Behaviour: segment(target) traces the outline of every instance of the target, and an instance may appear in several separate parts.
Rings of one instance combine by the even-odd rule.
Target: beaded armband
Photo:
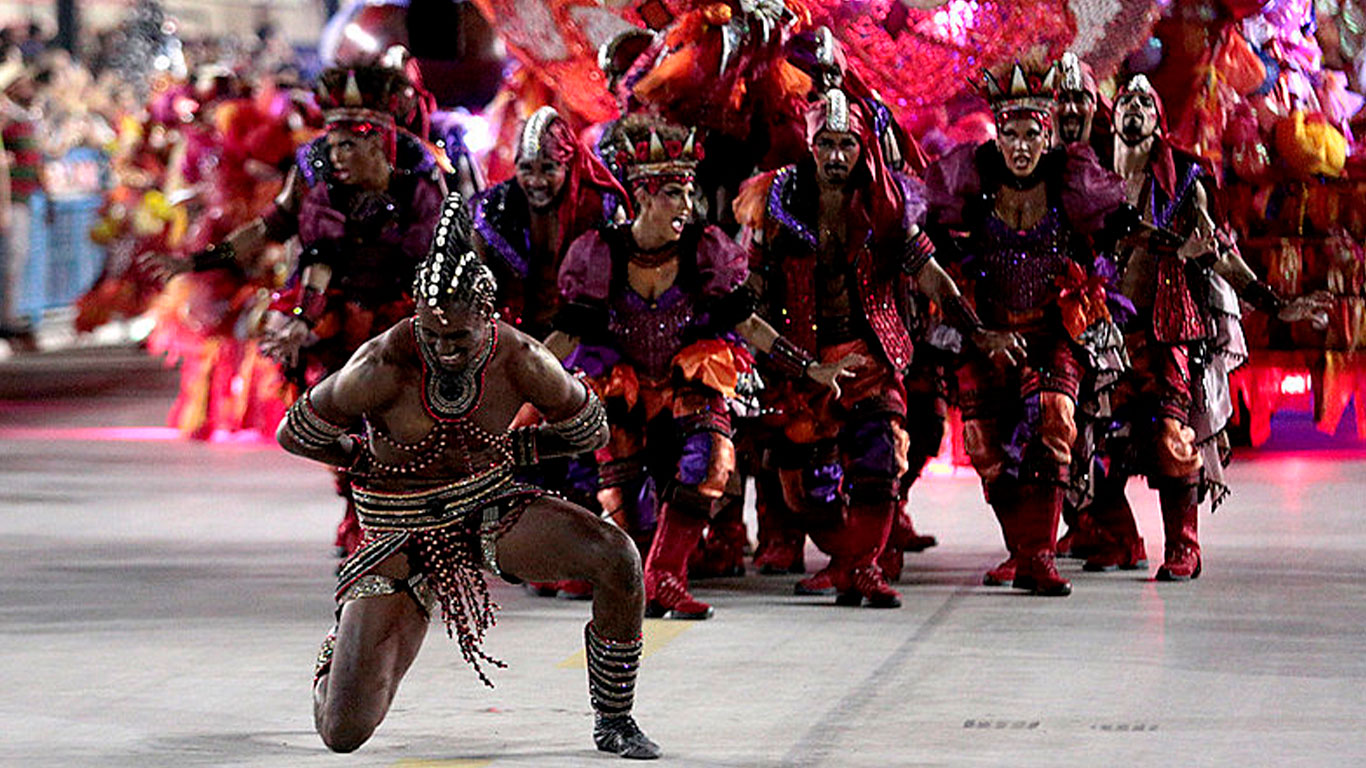
[[[532,466],[544,457],[571,456],[597,449],[600,445],[597,437],[607,422],[607,416],[600,400],[592,389],[585,386],[587,397],[580,409],[573,416],[561,421],[542,425],[523,427],[513,430],[511,436],[513,461],[518,466]]]
[[[289,408],[286,417],[287,425],[292,435],[303,445],[310,448],[319,449],[330,447],[337,442],[340,437],[346,433],[346,428],[329,422],[318,414],[312,405],[309,393],[306,393]]]
[[[715,411],[710,408],[703,409],[683,416],[676,417],[676,422],[679,432],[685,436],[708,433],[716,433],[730,438],[733,433],[728,411]]]
[[[229,242],[212,244],[205,248],[192,254],[191,259],[193,271],[198,272],[229,266],[235,262],[236,256],[235,247]]]
[[[554,437],[571,447],[592,450],[598,447],[595,437],[607,423],[607,415],[600,400],[592,388],[585,385],[586,399],[584,403],[576,414],[565,420],[544,425],[540,428],[545,435]]]
[[[904,273],[912,277],[916,276],[935,255],[935,249],[932,242],[927,234],[922,230],[908,240],[905,245],[903,261],[901,266]]]
[[[1261,280],[1257,280],[1247,285],[1242,292],[1242,298],[1255,307],[1269,315],[1276,315],[1285,307],[1286,303],[1269,284]]]
[[[973,309],[960,294],[941,300],[939,303],[945,322],[960,332],[965,337],[970,339],[974,334],[982,329],[983,325],[980,319]]]
[[[781,373],[793,378],[799,378],[804,377],[811,366],[816,362],[810,354],[798,347],[788,339],[780,336],[774,341],[769,355],[772,362]]]

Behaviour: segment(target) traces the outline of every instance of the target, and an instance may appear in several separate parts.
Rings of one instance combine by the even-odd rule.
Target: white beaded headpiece
[[[443,209],[434,234],[432,245],[427,257],[419,268],[414,288],[414,297],[420,306],[426,306],[439,316],[444,315],[443,308],[458,304],[492,308],[496,298],[496,282],[491,271],[481,261],[473,246],[471,218],[460,195],[452,191],[443,203]]]

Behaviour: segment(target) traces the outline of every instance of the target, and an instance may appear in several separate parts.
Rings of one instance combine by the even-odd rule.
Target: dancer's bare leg
[[[409,593],[401,593],[351,600],[343,606],[330,670],[319,679],[314,691],[314,711],[315,727],[327,746],[335,752],[352,752],[366,742],[386,715],[400,682],[416,657],[428,627],[428,619]],[[374,573],[399,579],[408,578],[409,570],[405,555],[398,554],[381,563]]]

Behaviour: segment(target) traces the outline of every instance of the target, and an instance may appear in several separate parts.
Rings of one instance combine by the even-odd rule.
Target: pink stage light
[[[177,429],[170,427],[140,426],[124,427],[68,427],[64,428],[34,427],[10,427],[0,428],[0,440],[68,441],[89,442],[151,442],[180,441],[188,439]],[[226,444],[275,448],[276,444],[272,438],[252,431],[230,432],[216,429],[208,442],[216,444]]]
[[[0,440],[35,440],[117,442],[165,441],[183,439],[178,429],[167,427],[93,427],[47,428],[13,427],[0,429]]]

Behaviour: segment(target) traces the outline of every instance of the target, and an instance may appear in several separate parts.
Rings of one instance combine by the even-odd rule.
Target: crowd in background
[[[75,148],[94,149],[111,160],[114,172],[101,181],[107,192],[148,168],[133,156],[152,125],[192,119],[196,86],[201,94],[215,78],[231,72],[235,82],[293,86],[301,81],[295,51],[268,25],[249,37],[185,37],[177,34],[174,23],[163,18],[133,19],[121,25],[88,34],[75,54],[57,45],[51,30],[38,23],[13,24],[0,30],[0,130],[5,146],[0,158],[7,172],[0,173],[0,276],[0,336],[14,352],[34,349],[32,318],[19,311],[21,283],[27,257],[30,226],[26,211],[32,195],[42,190],[44,159],[62,158]]]

